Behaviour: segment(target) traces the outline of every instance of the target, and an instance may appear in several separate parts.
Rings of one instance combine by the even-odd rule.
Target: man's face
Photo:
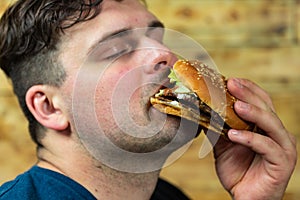
[[[155,152],[165,148],[164,152],[171,152],[192,138],[192,133],[189,139],[183,135],[174,138],[180,128],[180,120],[172,117],[168,117],[152,108],[149,103],[149,98],[155,93],[168,81],[167,76],[171,67],[177,59],[172,52],[162,44],[164,30],[161,23],[137,0],[126,0],[119,2],[112,0],[104,0],[100,14],[94,19],[78,25],[66,32],[66,39],[61,47],[62,52],[60,57],[68,74],[67,80],[62,89],[66,97],[71,99],[72,105],[68,106],[72,123],[82,142],[85,146],[95,157],[103,151],[112,152],[117,149],[128,152],[139,153]],[[111,156],[116,156],[113,152]]]

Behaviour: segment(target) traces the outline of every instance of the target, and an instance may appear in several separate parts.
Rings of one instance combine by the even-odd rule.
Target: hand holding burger
[[[297,158],[296,143],[296,139],[285,127],[277,115],[270,96],[264,90],[254,83],[245,79],[232,79],[226,80],[223,76],[199,61],[183,61],[181,60],[174,64],[173,72],[169,76],[174,87],[168,88],[164,88],[150,100],[153,106],[162,112],[172,115],[187,119],[199,124],[202,128],[216,132],[226,137],[221,137],[214,146],[214,156],[217,174],[223,186],[230,194],[233,199],[251,200],[268,199],[278,200],[283,198],[287,185],[296,165]],[[254,127],[258,127],[264,134],[257,133]]]

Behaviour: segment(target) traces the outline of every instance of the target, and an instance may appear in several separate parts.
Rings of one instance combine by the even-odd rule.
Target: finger
[[[271,99],[269,95],[262,89],[259,86],[249,80],[243,79],[232,78],[228,80],[228,84],[227,86],[232,95],[241,100],[248,103],[253,104],[263,109],[270,110],[270,109],[274,112],[275,112],[275,108],[274,107]]]
[[[291,145],[291,139],[289,134],[283,125],[281,121],[274,112],[271,112],[260,108],[254,105],[249,104],[241,101],[237,101],[234,105],[234,108],[238,115],[244,119],[255,124],[261,129],[270,137],[275,141],[281,146],[286,146],[284,147]]]
[[[248,88],[252,91],[253,91],[253,93],[258,95],[261,99],[265,100],[266,103],[274,109],[273,111],[275,111],[273,104],[272,100],[269,94],[258,85],[255,83],[249,80],[245,79],[240,79],[241,84]]]
[[[275,141],[268,137],[248,131],[236,130],[231,129],[228,133],[228,138],[229,136],[230,140],[234,142],[250,148],[251,149],[255,152],[263,156],[263,158],[267,160],[269,162],[275,164],[282,164],[282,162],[286,162],[288,160],[284,154],[284,152],[281,148]]]
[[[264,100],[269,107],[273,113],[272,113],[280,122],[280,123],[284,129],[285,132],[287,132],[287,134],[294,147],[296,147],[296,141],[297,143],[295,136],[286,130],[283,124],[279,118],[278,117],[276,113],[274,105],[272,99],[268,93],[255,83],[249,80],[245,79],[239,79],[237,80],[241,82],[239,83],[253,92],[253,93],[258,95],[262,100]]]

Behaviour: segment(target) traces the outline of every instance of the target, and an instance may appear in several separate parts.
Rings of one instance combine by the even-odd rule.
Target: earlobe
[[[37,121],[42,125],[49,129],[52,129],[58,131],[62,131],[67,129],[69,125],[68,119],[63,111],[58,102],[55,98],[56,98],[55,94],[53,90],[53,89],[48,86],[38,85],[34,85],[36,86],[32,86],[27,92],[26,95],[26,103],[28,108]]]

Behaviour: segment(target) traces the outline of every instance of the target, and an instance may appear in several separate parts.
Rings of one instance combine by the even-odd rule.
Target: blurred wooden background
[[[299,145],[300,133],[300,68],[300,0],[168,0],[148,0],[149,9],[155,13],[164,23],[167,28],[174,29],[191,37],[201,44],[209,53],[222,73],[229,77],[233,76],[249,78],[256,82],[271,94],[278,113],[287,128],[297,136]],[[1,71],[0,79],[0,184],[11,179],[34,164],[35,160],[34,152],[35,148],[29,137],[26,121],[19,109],[9,83]],[[230,198],[222,188],[215,174],[212,156],[211,154],[201,159],[197,158],[203,139],[201,135],[191,146],[183,156],[171,165],[163,169],[161,175],[181,188],[194,199],[200,199],[217,200]],[[284,200],[300,200],[300,168],[298,164],[290,182]],[[13,0],[0,0],[0,13],[4,10],[8,2]],[[197,57],[201,60],[201,55],[195,55]]]

